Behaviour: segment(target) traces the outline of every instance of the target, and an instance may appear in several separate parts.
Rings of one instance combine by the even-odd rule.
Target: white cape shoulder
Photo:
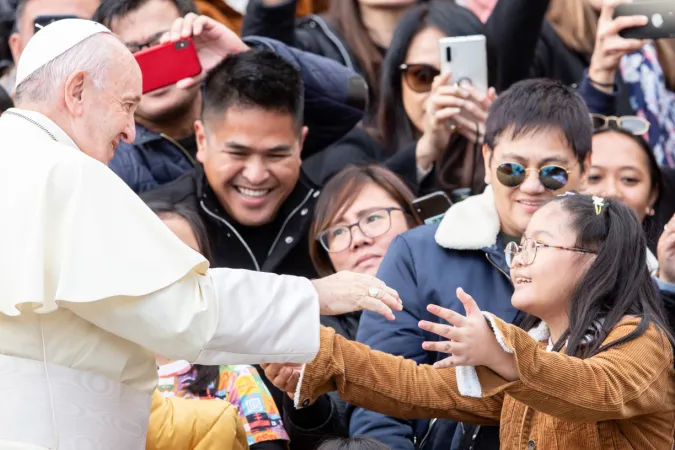
[[[36,136],[19,136],[0,138],[0,209],[3,213],[0,228],[0,313],[17,316],[22,308],[31,308],[46,313],[57,308],[59,302],[90,302],[117,296],[143,296],[168,286],[194,271],[205,274],[209,263],[200,255],[182,243],[108,167],[69,146]]]

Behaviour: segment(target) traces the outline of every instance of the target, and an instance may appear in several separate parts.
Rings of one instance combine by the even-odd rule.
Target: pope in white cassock
[[[337,314],[366,307],[391,317],[391,309],[400,310],[398,295],[373,277],[345,273],[319,280],[227,269],[210,269],[203,257],[183,244],[106,165],[120,140],[135,140],[133,116],[141,94],[141,71],[122,42],[101,25],[85,20],[69,19],[56,22],[39,31],[26,46],[17,67],[16,109],[7,110],[0,119],[0,208],[2,215],[0,241],[0,449],[144,449],[152,392],[158,382],[154,353],[207,365],[312,361],[319,346],[319,314]],[[205,71],[228,54],[247,48],[229,29],[204,17],[189,15],[175,23],[170,37],[193,36]],[[184,80],[185,87],[197,80]]]

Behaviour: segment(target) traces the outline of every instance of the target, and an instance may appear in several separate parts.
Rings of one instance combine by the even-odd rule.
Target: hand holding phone
[[[171,29],[164,39],[175,42],[183,39],[192,38],[200,64],[206,74],[223,60],[228,55],[250,50],[238,35],[224,25],[206,16],[198,16],[192,12],[183,17],[176,19],[172,25]],[[201,82],[201,77],[190,76],[177,82],[178,88],[187,89]]]
[[[188,78],[195,77],[201,73],[202,69],[195,47],[191,39],[187,38],[179,41],[165,43],[139,51],[134,56],[141,69],[143,80],[143,94],[168,86],[175,84],[179,81]]]
[[[638,50],[647,42],[637,39],[626,39],[619,36],[623,31],[630,28],[643,26],[648,23],[648,18],[643,15],[616,16],[616,12],[620,6],[626,6],[630,4],[621,4],[623,0],[604,0],[597,26],[596,41],[589,68],[588,76],[596,88],[609,93],[613,93],[616,72],[624,55]]]

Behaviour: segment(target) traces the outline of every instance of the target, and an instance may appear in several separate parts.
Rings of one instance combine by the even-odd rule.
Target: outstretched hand
[[[284,364],[273,363],[269,364],[262,364],[261,366],[265,372],[267,379],[271,381],[273,385],[289,395],[290,398],[294,398],[294,393],[296,392],[302,368],[302,365],[292,364]]]
[[[322,315],[338,315],[361,310],[369,310],[380,314],[389,320],[394,320],[393,311],[402,311],[402,302],[397,292],[393,289],[387,287],[385,283],[373,276],[344,271],[323,278],[312,281],[319,297],[320,306]]]
[[[472,297],[461,288],[457,288],[457,296],[463,305],[466,312],[465,316],[448,309],[433,305],[428,306],[428,311],[452,324],[453,326],[444,325],[425,321],[419,323],[420,328],[439,335],[450,341],[423,342],[423,349],[449,354],[453,355],[435,363],[434,368],[443,368],[461,366],[486,366],[507,380],[512,381],[519,379],[516,363],[513,353],[507,353],[498,342],[495,334]]]

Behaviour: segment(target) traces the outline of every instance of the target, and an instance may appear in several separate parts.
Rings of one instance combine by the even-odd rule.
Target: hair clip
[[[604,206],[605,206],[605,202],[604,198],[595,196],[592,197],[592,198],[595,209],[596,215],[600,215]]]

